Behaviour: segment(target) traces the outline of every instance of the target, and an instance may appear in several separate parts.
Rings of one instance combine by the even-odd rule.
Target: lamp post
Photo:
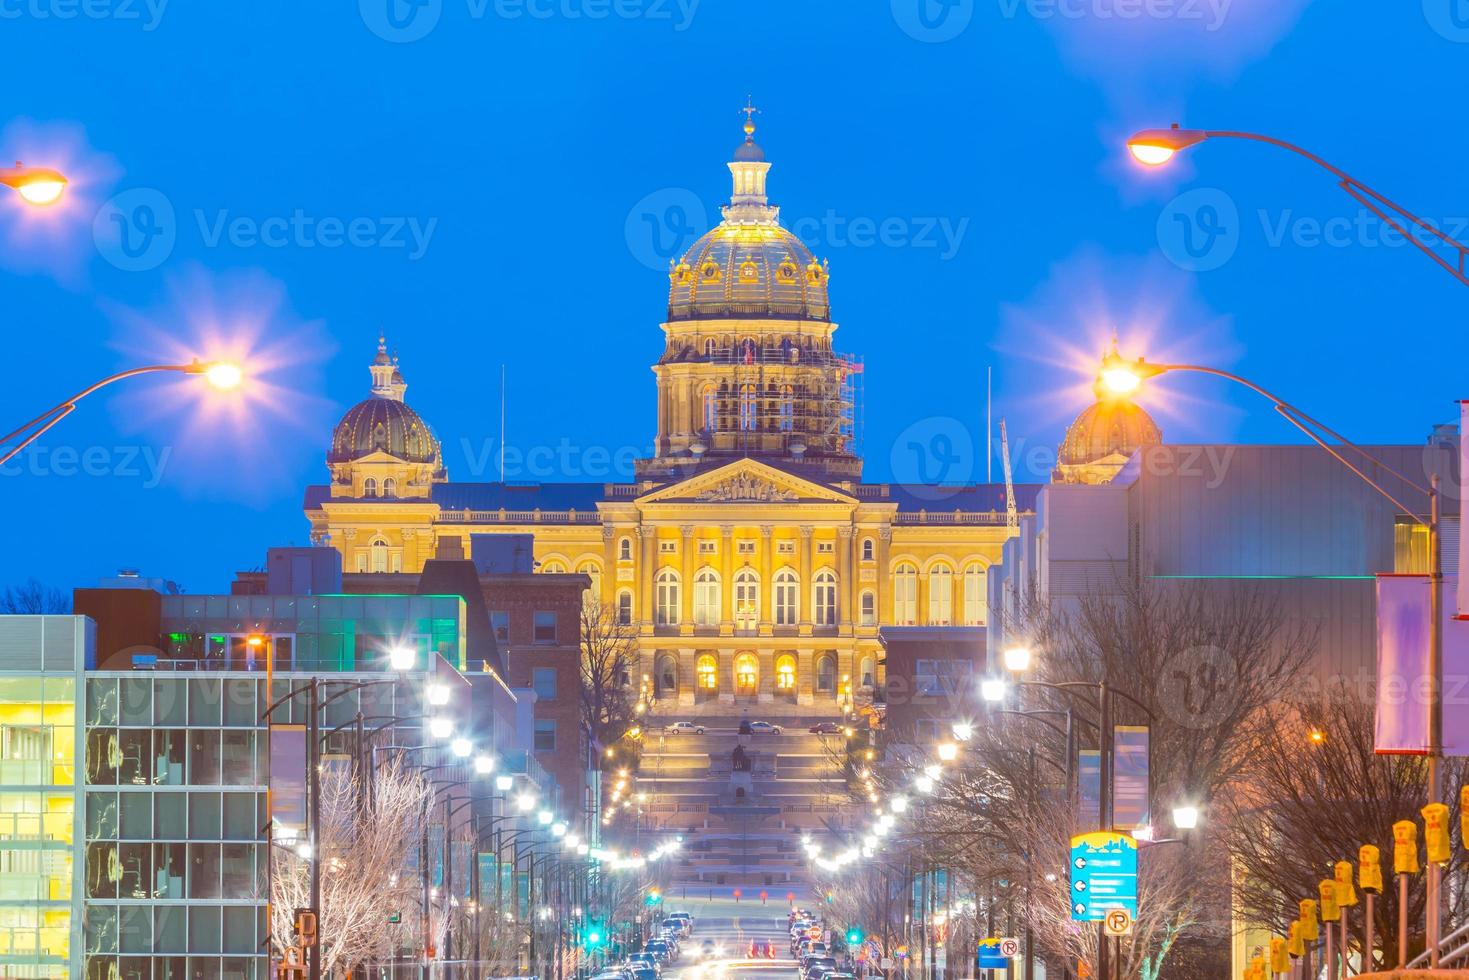
[[[1099,376],[1100,387],[1118,397],[1130,397],[1146,380],[1169,372],[1191,372],[1217,376],[1246,387],[1271,402],[1276,412],[1427,532],[1429,571],[1429,642],[1426,697],[1428,704],[1428,743],[1426,747],[1430,803],[1442,803],[1441,762],[1443,755],[1443,678],[1441,508],[1440,476],[1432,473],[1426,488],[1306,413],[1253,382],[1230,372],[1205,366],[1178,364],[1151,364],[1140,358],[1130,362],[1121,357],[1115,345],[1103,359]],[[1428,863],[1427,929],[1431,968],[1437,968],[1439,956],[1440,909],[1440,870],[1435,862]],[[1368,465],[1387,472],[1410,489],[1426,496],[1428,515],[1426,519],[1405,504],[1363,468]],[[1326,436],[1339,442],[1340,447],[1327,443]],[[1355,453],[1356,463],[1345,454]]]
[[[1469,270],[1465,267],[1469,256],[1469,246],[1455,239],[1315,154],[1297,145],[1271,136],[1241,131],[1182,129],[1175,123],[1171,128],[1142,130],[1126,141],[1130,154],[1141,164],[1154,167],[1166,164],[1180,151],[1210,139],[1224,138],[1241,139],[1268,144],[1297,154],[1333,175],[1344,191],[1414,244],[1417,248],[1461,283],[1469,286]],[[1448,262],[1407,230],[1400,222],[1406,222],[1418,231],[1434,237],[1457,253],[1457,262]]]
[[[49,206],[59,201],[68,183],[67,177],[52,168],[26,166],[18,160],[13,168],[0,168],[0,183],[15,190],[25,203],[32,206]]]
[[[98,390],[119,381],[141,375],[168,372],[201,376],[217,389],[227,389],[237,387],[243,379],[243,373],[238,365],[225,361],[203,362],[196,360],[188,364],[151,365],[134,368],[113,374],[83,389],[0,438],[0,447],[25,434],[18,443],[0,456],[0,465],[6,463],[77,408],[77,402]]]

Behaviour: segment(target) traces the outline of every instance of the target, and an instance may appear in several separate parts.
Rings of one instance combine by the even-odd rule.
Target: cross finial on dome
[[[740,110],[747,117],[743,128],[746,135],[747,142],[753,142],[753,134],[756,129],[756,127],[752,117],[761,111],[753,105],[753,97],[751,95],[747,97],[747,105]]]

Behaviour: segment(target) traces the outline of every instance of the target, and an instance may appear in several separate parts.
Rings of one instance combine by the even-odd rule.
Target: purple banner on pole
[[[1149,729],[1144,726],[1116,726],[1114,730],[1113,829],[1131,830],[1147,826],[1150,822],[1149,741]]]
[[[277,839],[292,839],[303,834],[307,822],[306,785],[307,763],[307,729],[301,725],[272,725],[270,731],[269,787],[271,795],[272,836]]]
[[[1429,620],[1430,595],[1428,575],[1386,574],[1377,576],[1377,672],[1375,749],[1378,754],[1426,754],[1429,746]],[[1454,618],[1449,595],[1457,589],[1457,576],[1447,575],[1444,582],[1442,688],[1444,753],[1450,756],[1469,756],[1469,621]]]
[[[1100,828],[1100,803],[1101,775],[1100,752],[1096,750],[1079,750],[1078,755],[1078,767],[1077,771],[1080,826],[1084,828]]]

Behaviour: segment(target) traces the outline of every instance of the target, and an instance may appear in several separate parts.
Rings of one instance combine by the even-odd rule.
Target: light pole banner
[[[1099,750],[1080,750],[1078,754],[1077,782],[1079,803],[1079,825],[1088,828],[1096,827],[1100,829],[1100,819],[1101,766]]]
[[[273,826],[272,835],[275,840],[292,840],[304,834],[307,823],[307,731],[305,725],[290,725],[272,724],[270,728],[269,786],[271,793],[271,819]]]
[[[1459,522],[1458,561],[1457,616],[1469,617],[1469,549],[1465,548],[1466,529],[1462,514],[1464,493],[1463,488],[1463,481],[1469,478],[1469,446],[1464,439],[1469,432],[1469,400],[1461,400],[1460,447],[1460,465],[1455,496],[1459,498],[1461,515]]]
[[[1149,771],[1149,729],[1144,726],[1115,726],[1114,731],[1113,828],[1127,830],[1140,828],[1150,824]]]
[[[1429,738],[1429,579],[1427,575],[1381,574],[1376,579],[1377,669],[1375,751],[1380,754],[1427,754]],[[1469,756],[1469,621],[1456,619],[1448,601],[1443,607],[1443,731],[1445,755]],[[1445,593],[1457,588],[1456,576],[1447,575],[1444,584]]]

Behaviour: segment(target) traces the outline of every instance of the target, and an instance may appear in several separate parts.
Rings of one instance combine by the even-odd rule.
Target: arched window
[[[783,654],[776,659],[775,666],[775,686],[778,691],[789,693],[794,693],[796,688],[796,659],[789,654]]]
[[[877,621],[875,594],[869,591],[861,593],[861,626],[875,626]]]
[[[828,655],[823,655],[818,659],[817,676],[817,689],[818,693],[835,694],[836,669],[835,659]]]
[[[734,580],[734,614],[736,627],[745,630],[755,629],[759,620],[759,576],[753,569],[746,567],[736,573]]]
[[[869,538],[865,538],[862,542],[861,560],[866,561],[870,561],[874,560],[875,554],[875,547],[873,539]]]
[[[734,665],[735,673],[735,693],[741,695],[752,696],[758,692],[758,660],[753,653],[742,653],[736,657]]]
[[[375,537],[370,544],[370,568],[373,573],[385,573],[389,571],[389,546],[387,541],[380,537]]]
[[[694,588],[694,626],[714,626],[719,624],[721,594],[719,576],[711,569],[706,567],[696,574]]]
[[[676,696],[678,687],[677,673],[678,671],[676,658],[671,655],[664,655],[659,658],[656,679],[657,689],[655,693],[660,697],[669,697]]]
[[[740,431],[752,431],[756,430],[757,406],[757,389],[755,385],[748,384],[740,386],[738,413]]]
[[[835,626],[837,621],[837,577],[830,569],[822,569],[813,578],[813,606],[814,624],[822,626]]]
[[[674,570],[666,568],[658,573],[655,579],[655,626],[675,626],[679,624],[681,595],[679,575]]]
[[[875,663],[873,657],[867,656],[860,659],[859,674],[858,673],[860,686],[868,688],[875,687]]]
[[[387,478],[383,481],[382,488],[382,495],[387,498],[392,498],[396,497],[396,481],[392,478]]]
[[[367,498],[373,498],[377,496],[378,490],[378,485],[376,479],[369,477],[364,480],[363,485],[363,496]]]
[[[710,338],[705,340],[704,347],[704,351],[705,357],[711,359],[714,357],[716,349],[716,344],[714,339]]]
[[[631,591],[622,590],[617,597],[617,624],[624,626],[631,626],[633,619],[633,595]]]
[[[789,432],[793,431],[794,409],[794,388],[790,385],[783,385],[780,390],[779,411],[779,427],[781,432]]]
[[[773,579],[774,591],[775,625],[787,626],[796,625],[799,614],[799,578],[790,568],[783,568]]]
[[[540,569],[541,573],[546,574],[564,574],[566,571],[566,567],[562,562],[555,560],[544,562]]]
[[[708,693],[718,691],[718,668],[717,659],[712,655],[706,654],[699,657],[696,668],[698,687],[700,691]]]
[[[982,564],[976,562],[965,566],[963,578],[963,621],[966,626],[986,625],[987,617],[987,603],[986,570]]]
[[[712,433],[718,431],[717,391],[713,383],[703,386],[701,397],[703,427],[706,432]]]
[[[618,557],[620,561],[632,561],[632,543],[630,538],[624,537],[619,540],[619,546]]]
[[[917,569],[913,564],[905,562],[898,565],[894,572],[894,590],[893,601],[894,624],[902,626],[916,625],[917,585]]]
[[[928,577],[929,596],[928,625],[946,626],[952,624],[953,576],[952,571],[947,565],[935,565],[930,570]]]

